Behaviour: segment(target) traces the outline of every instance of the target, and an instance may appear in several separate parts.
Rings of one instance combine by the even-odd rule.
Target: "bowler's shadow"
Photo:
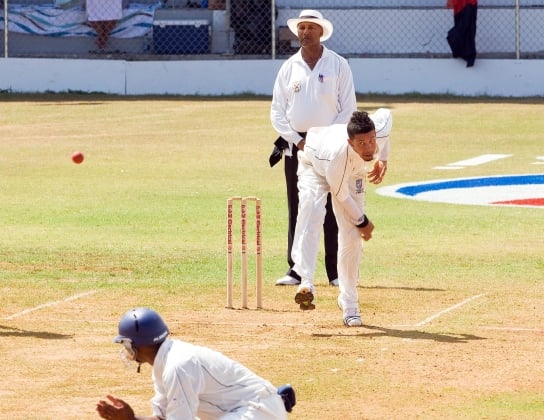
[[[393,337],[402,339],[417,340],[432,340],[437,342],[454,343],[466,343],[473,340],[484,340],[487,338],[477,336],[470,334],[450,334],[430,333],[417,330],[404,330],[394,329],[370,325],[363,325],[363,328],[370,330],[375,330],[375,332],[357,332],[353,334],[346,334],[342,333],[342,335],[334,334],[311,334],[316,337],[325,337],[330,338],[334,337],[357,336],[365,338]]]
[[[67,335],[61,334],[42,331],[32,331],[24,330],[19,328],[9,327],[4,325],[0,325],[0,337],[30,337],[34,338],[55,340],[60,339],[69,339],[73,337],[72,335]]]

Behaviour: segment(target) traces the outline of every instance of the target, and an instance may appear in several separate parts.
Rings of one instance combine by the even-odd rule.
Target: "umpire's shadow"
[[[367,332],[363,331],[359,328],[350,328],[349,333],[335,334],[321,334],[317,333],[311,335],[317,337],[325,337],[330,338],[334,337],[357,336],[364,338],[395,337],[395,338],[415,340],[432,340],[437,342],[454,343],[466,343],[473,340],[484,340],[487,338],[477,336],[470,334],[453,334],[430,333],[417,330],[402,330],[363,324],[363,328],[367,330],[374,330],[374,332]],[[352,329],[354,333],[350,333]]]

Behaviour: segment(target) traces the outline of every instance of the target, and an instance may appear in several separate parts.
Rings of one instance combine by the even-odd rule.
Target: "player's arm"
[[[339,112],[332,124],[343,124],[348,123],[353,112],[357,110],[357,104],[352,72],[347,61],[341,59],[338,77],[338,106]]]
[[[368,178],[371,183],[378,184],[382,182],[387,170],[387,162],[389,157],[390,147],[390,133],[392,129],[393,119],[391,111],[386,108],[379,108],[376,112],[370,115],[370,117],[374,122],[376,130],[376,139],[378,147],[377,155],[377,159],[368,174]]]
[[[289,95],[288,91],[285,87],[288,82],[288,75],[284,73],[284,67],[282,67],[277,75],[273,90],[273,94],[270,111],[270,118],[272,125],[275,130],[282,138],[296,147],[302,138],[292,127],[287,116],[287,104],[289,100]]]
[[[355,199],[351,196],[347,182],[349,175],[346,171],[347,166],[347,154],[343,154],[332,160],[327,170],[326,177],[327,182],[330,186],[331,192],[336,198],[353,223],[357,228],[362,238],[366,241],[371,239],[374,226],[366,216]]]

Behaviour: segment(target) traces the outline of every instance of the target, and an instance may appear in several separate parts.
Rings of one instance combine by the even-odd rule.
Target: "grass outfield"
[[[299,399],[289,419],[491,418],[544,419],[544,284],[544,209],[456,205],[397,199],[378,195],[370,185],[366,211],[376,226],[372,241],[366,243],[359,290],[364,328],[345,329],[336,302],[337,289],[328,287],[321,254],[317,266],[316,310],[302,314],[293,300],[294,288],[273,286],[285,270],[287,210],[282,165],[270,169],[267,159],[276,136],[269,122],[270,98],[123,98],[88,95],[1,95],[0,100],[0,345],[5,377],[0,389],[0,411],[10,419],[94,419],[94,404],[109,392],[129,402],[139,414],[149,414],[152,389],[150,366],[127,369],[118,358],[119,347],[111,343],[120,315],[133,306],[151,305],[165,317],[174,337],[213,347],[240,361],[275,384],[292,383]],[[359,108],[370,111],[385,105],[393,110],[392,153],[384,185],[458,177],[543,173],[544,167],[533,163],[544,155],[544,100],[386,96],[359,98]],[[259,196],[263,204],[264,310],[226,310],[226,199],[232,195]],[[512,154],[507,158],[453,172],[433,168],[488,153]],[[75,149],[85,153],[85,161],[77,166],[69,159]],[[241,303],[237,285],[234,305]],[[249,238],[255,230],[249,222]],[[250,289],[250,305],[256,301]]]

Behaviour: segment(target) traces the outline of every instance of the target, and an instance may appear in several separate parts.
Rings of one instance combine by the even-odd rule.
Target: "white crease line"
[[[443,310],[433,315],[418,323],[413,325],[415,327],[419,327],[429,323],[435,319],[449,312],[462,306],[471,301],[486,295],[486,293],[476,295],[464,300],[464,301],[460,302],[457,304]]]
[[[483,326],[485,327],[480,327],[487,330],[505,331],[510,332],[540,332],[544,333],[543,329],[534,328],[514,327],[501,327]]]
[[[29,313],[38,310],[48,307],[78,299],[92,294],[96,293],[96,291],[90,291],[71,296],[66,298],[62,300],[50,302],[31,308],[24,310],[20,312],[7,317],[2,318],[5,320],[11,320],[15,318]]]
[[[507,158],[513,156],[510,154],[485,154],[472,158],[451,163],[447,165],[456,166],[477,166],[497,160]]]
[[[455,170],[464,169],[464,167],[462,166],[436,166],[432,168],[438,170]]]

